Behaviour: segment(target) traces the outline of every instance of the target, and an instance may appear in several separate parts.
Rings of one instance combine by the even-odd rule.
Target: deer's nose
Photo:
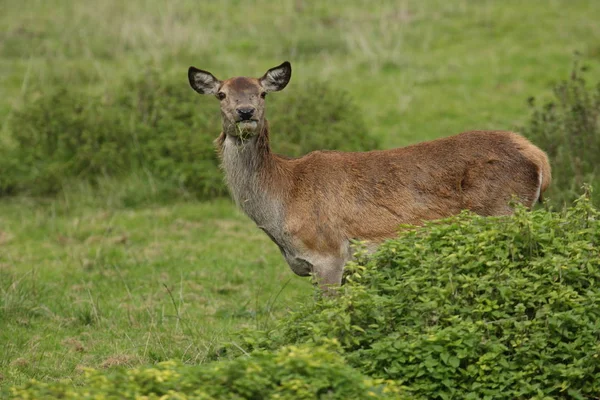
[[[255,110],[254,108],[239,108],[238,107],[237,112],[242,121],[251,119]]]

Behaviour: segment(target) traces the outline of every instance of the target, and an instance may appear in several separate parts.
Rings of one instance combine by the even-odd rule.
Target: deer
[[[551,182],[551,169],[547,155],[521,135],[507,131],[471,131],[399,148],[361,152],[314,151],[298,158],[291,158],[273,153],[270,144],[270,127],[265,115],[265,99],[268,93],[284,90],[291,78],[291,64],[287,61],[269,70],[260,78],[241,77],[219,80],[209,72],[191,66],[188,71],[189,84],[197,93],[215,96],[220,103],[222,130],[215,142],[227,185],[236,204],[278,247],[293,272],[300,276],[312,276],[318,285],[326,291],[342,284],[344,266],[353,256],[353,243],[360,241],[375,249],[384,241],[396,236],[401,225],[421,225],[428,221],[449,217],[467,210],[482,216],[512,215],[515,201],[530,209],[539,201]]]

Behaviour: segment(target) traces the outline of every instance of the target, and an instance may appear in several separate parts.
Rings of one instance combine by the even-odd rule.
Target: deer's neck
[[[283,202],[284,182],[283,175],[278,167],[278,161],[274,158],[269,145],[269,128],[266,120],[259,134],[249,139],[243,140],[233,135],[222,133],[218,141],[222,165],[231,194],[238,205],[262,228],[267,228],[271,224],[283,218]]]

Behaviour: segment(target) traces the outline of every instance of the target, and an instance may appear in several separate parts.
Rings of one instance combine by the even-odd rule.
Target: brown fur
[[[421,224],[425,221],[448,217],[466,209],[485,216],[512,214],[510,203],[514,197],[529,208],[539,199],[551,182],[550,164],[544,152],[516,133],[500,131],[473,131],[397,149],[359,152],[316,151],[294,160],[271,153],[269,142],[269,127],[264,115],[264,90],[277,91],[286,86],[292,73],[289,62],[268,71],[262,79],[234,78],[221,82],[205,71],[198,70],[197,77],[190,72],[190,83],[200,93],[226,93],[226,99],[221,99],[223,130],[216,143],[223,157],[223,166],[236,201],[279,247],[293,270],[300,275],[316,274],[322,284],[339,284],[344,263],[350,258],[349,244],[352,239],[364,240],[375,244],[395,235],[400,224]],[[232,127],[237,123],[235,107],[255,107],[258,121],[249,140],[245,143]]]
[[[516,133],[497,131],[473,131],[407,147],[389,150],[351,153],[332,151],[316,151],[294,160],[272,154],[268,145],[268,129],[264,129],[259,138],[262,156],[273,164],[263,176],[264,190],[276,192],[277,196],[284,199],[286,215],[286,229],[292,236],[300,238],[307,249],[321,253],[339,252],[341,240],[356,239],[378,242],[395,235],[400,224],[420,224],[424,221],[448,217],[466,209],[485,216],[511,214],[509,203],[513,195],[525,205],[532,206],[536,200],[539,172],[543,173],[542,193],[548,187],[550,180],[550,167],[546,154]]]

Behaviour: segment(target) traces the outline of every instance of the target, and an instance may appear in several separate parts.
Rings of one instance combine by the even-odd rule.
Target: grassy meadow
[[[0,147],[12,144],[11,120],[17,111],[52,89],[76,85],[91,94],[102,93],[117,83],[150,67],[162,73],[181,75],[181,84],[187,86],[186,70],[191,65],[210,71],[221,79],[236,75],[260,76],[269,68],[289,59],[293,68],[292,85],[271,97],[295,96],[298,82],[322,79],[349,92],[374,135],[380,138],[385,149],[474,129],[517,129],[529,119],[528,97],[549,98],[554,84],[567,77],[575,59],[589,67],[589,77],[600,78],[600,7],[595,0],[472,1],[410,0],[372,2],[359,0],[322,2],[297,0],[240,2],[231,0],[217,2],[136,0],[99,2],[3,0],[0,15]],[[68,379],[77,382],[84,367],[108,368],[119,365],[132,366],[173,359],[197,365],[213,355],[216,346],[242,327],[264,328],[300,302],[313,302],[313,288],[307,279],[295,277],[272,242],[226,198],[203,202],[182,198],[153,204],[151,189],[145,206],[125,207],[116,199],[127,185],[145,187],[152,183],[134,178],[121,182],[108,182],[97,191],[83,184],[51,198],[8,197],[0,199],[0,386],[12,386],[33,378],[46,381]],[[216,100],[201,98],[190,89],[189,95],[198,98],[198,107],[218,108]],[[272,126],[272,141],[285,141],[277,126]]]

